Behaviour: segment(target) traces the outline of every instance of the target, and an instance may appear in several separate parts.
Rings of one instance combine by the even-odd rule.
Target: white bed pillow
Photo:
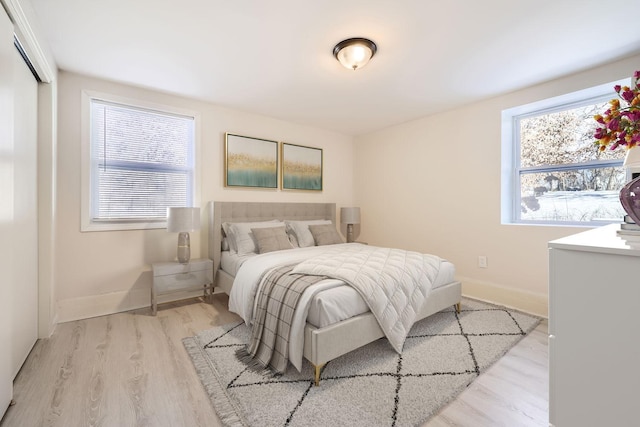
[[[237,254],[242,255],[258,252],[255,240],[251,230],[253,228],[268,228],[282,226],[285,224],[281,221],[277,220],[271,220],[273,221],[238,223],[230,223],[229,228],[232,237],[230,241],[231,248],[235,243],[235,250]]]
[[[295,237],[298,243],[298,247],[310,247],[315,245],[314,238],[309,229],[309,225],[317,225],[332,224],[332,220],[317,220],[295,221],[291,221],[285,220],[286,229],[288,233],[292,233]]]

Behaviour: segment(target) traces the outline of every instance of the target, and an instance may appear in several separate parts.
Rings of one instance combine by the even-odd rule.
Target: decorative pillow
[[[333,224],[324,224],[322,225],[309,225],[309,229],[314,239],[316,245],[318,246],[335,244],[344,243]]]
[[[227,239],[227,243],[231,252],[237,252],[237,248],[235,244],[235,240],[231,234],[231,223],[225,222],[222,224],[222,228],[224,233],[223,239],[223,243],[225,238]]]
[[[251,230],[257,245],[258,253],[264,253],[282,250],[291,249],[293,248],[286,233],[284,225],[280,227],[266,228],[254,228]]]
[[[257,252],[257,248],[251,230],[254,228],[270,228],[284,225],[282,221],[272,220],[274,221],[229,223],[230,237],[230,245],[233,250],[235,244],[235,250],[239,255],[243,255]]]
[[[313,225],[332,224],[331,220],[308,220],[304,221],[285,221],[286,229],[288,233],[294,234],[297,241],[299,247],[309,247],[314,246],[315,242],[313,236],[309,230],[309,226]]]

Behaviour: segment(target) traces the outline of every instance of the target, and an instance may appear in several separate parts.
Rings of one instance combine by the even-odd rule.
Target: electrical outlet
[[[486,256],[478,256],[478,267],[481,268],[487,268],[488,266],[488,261]]]

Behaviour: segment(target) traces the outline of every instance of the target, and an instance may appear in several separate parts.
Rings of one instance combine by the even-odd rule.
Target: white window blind
[[[166,217],[166,208],[170,206],[183,206],[188,207],[193,205],[194,167],[194,118],[187,116],[119,104],[97,99],[91,99],[90,106],[91,200],[90,213],[92,222],[143,222],[164,221]]]

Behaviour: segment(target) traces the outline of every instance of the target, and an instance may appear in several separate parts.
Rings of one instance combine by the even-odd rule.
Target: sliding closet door
[[[37,339],[38,267],[37,177],[37,82],[14,45],[13,27],[4,10],[0,6],[0,417],[4,414],[12,398],[12,382]]]
[[[13,226],[15,234],[11,245],[14,255],[13,308],[18,308],[14,312],[12,334],[12,373],[15,377],[36,341],[38,334],[38,248],[37,187],[37,117],[38,83],[17,49],[14,48],[13,60],[14,82],[14,216]]]
[[[12,248],[10,243],[13,236],[13,198],[14,190],[13,173],[14,169],[13,158],[13,66],[13,34],[13,28],[3,8],[0,7],[0,154],[0,273],[0,329],[0,418],[4,413],[12,398],[12,384],[13,378],[11,341],[12,336],[13,295],[11,288],[13,281],[13,257]]]

